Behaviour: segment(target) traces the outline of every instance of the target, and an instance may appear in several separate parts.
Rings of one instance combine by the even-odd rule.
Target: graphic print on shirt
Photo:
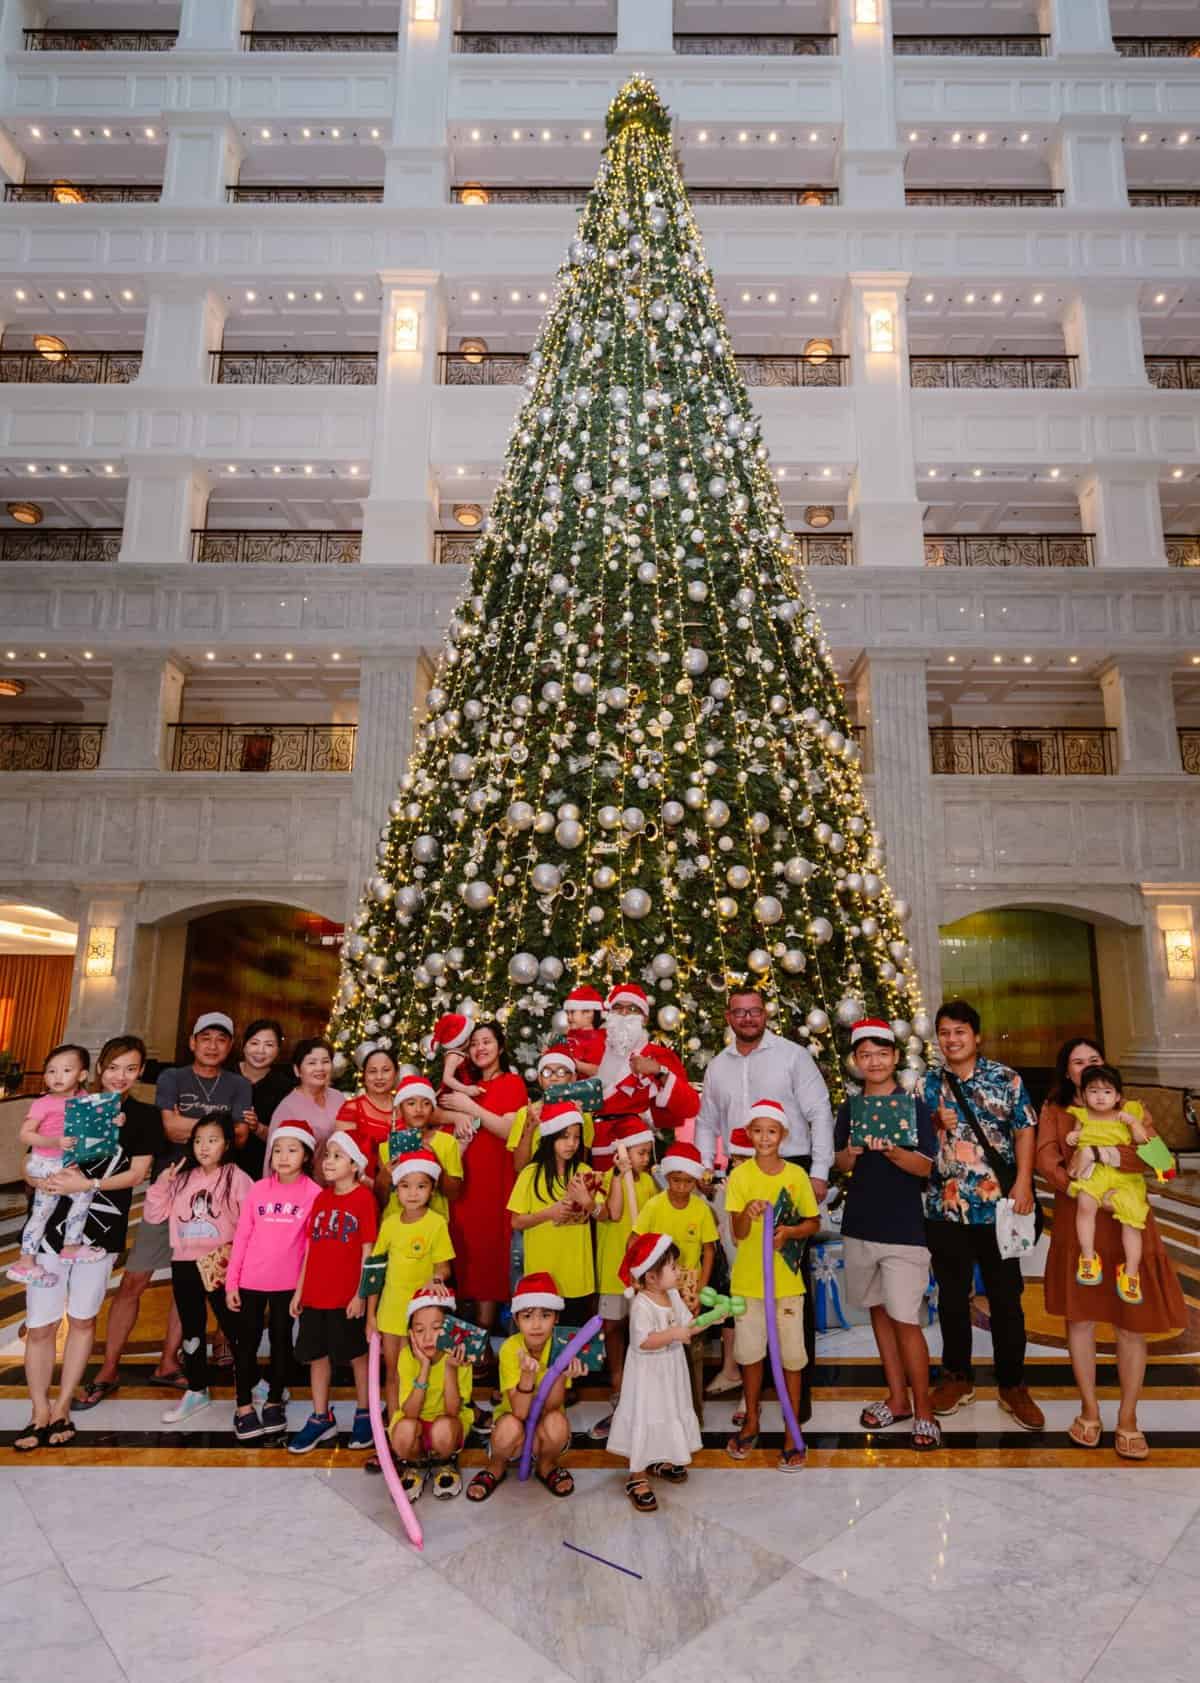
[[[192,1241],[202,1239],[210,1239],[218,1243],[221,1234],[215,1218],[216,1214],[210,1190],[204,1189],[192,1194],[190,1215],[179,1222],[178,1231],[180,1240]]]
[[[350,1210],[326,1207],[318,1209],[314,1216],[311,1232],[312,1242],[337,1241],[350,1244],[360,1232],[360,1223]]]

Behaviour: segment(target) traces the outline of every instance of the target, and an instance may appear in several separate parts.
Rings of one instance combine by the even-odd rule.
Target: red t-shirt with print
[[[322,1309],[344,1308],[356,1293],[361,1278],[363,1245],[372,1246],[377,1236],[377,1208],[374,1194],[367,1186],[359,1184],[343,1195],[328,1187],[322,1190],[312,1207],[309,1224],[309,1243],[301,1306]]]

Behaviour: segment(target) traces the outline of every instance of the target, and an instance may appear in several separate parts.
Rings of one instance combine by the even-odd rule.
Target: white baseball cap
[[[234,1035],[234,1025],[232,1019],[226,1014],[219,1012],[208,1012],[202,1014],[195,1022],[192,1032],[193,1037],[210,1028],[218,1028],[228,1035],[232,1039]]]

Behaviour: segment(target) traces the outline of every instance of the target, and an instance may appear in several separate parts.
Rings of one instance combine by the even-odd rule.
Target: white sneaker
[[[163,1413],[160,1418],[162,1422],[168,1424],[182,1423],[196,1413],[210,1406],[212,1400],[210,1392],[206,1389],[199,1391],[186,1390],[177,1404]]]
[[[269,1382],[265,1379],[260,1379],[252,1389],[252,1399],[255,1406],[260,1412],[263,1406],[268,1402],[270,1391]],[[290,1391],[285,1387],[282,1397],[283,1405],[290,1401]]]

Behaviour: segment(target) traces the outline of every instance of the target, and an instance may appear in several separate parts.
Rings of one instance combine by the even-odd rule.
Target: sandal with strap
[[[786,1448],[781,1451],[777,1464],[778,1470],[787,1471],[800,1471],[806,1466],[806,1451],[798,1448]]]
[[[640,1512],[649,1512],[656,1511],[658,1506],[655,1495],[644,1477],[630,1478],[625,1485],[625,1493],[636,1510]]]
[[[78,1435],[78,1429],[68,1416],[67,1418],[49,1422],[47,1443],[49,1447],[60,1448],[73,1444]]]
[[[549,1474],[544,1475],[539,1471],[537,1475],[539,1482],[554,1496],[560,1498],[569,1497],[574,1491],[575,1487],[572,1475],[564,1466],[556,1465]]]
[[[1120,1300],[1128,1305],[1140,1305],[1143,1301],[1143,1295],[1140,1283],[1140,1273],[1129,1273],[1123,1264],[1118,1267],[1117,1278],[1117,1289]]]
[[[1103,1268],[1101,1259],[1098,1254],[1085,1257],[1081,1252],[1077,1265],[1075,1278],[1078,1284],[1089,1286],[1099,1286],[1103,1280]]]
[[[942,1445],[942,1431],[936,1419],[917,1417],[913,1419],[911,1434],[911,1447],[917,1452],[927,1452],[939,1449]]]
[[[1085,1449],[1094,1449],[1099,1446],[1102,1434],[1102,1423],[1100,1419],[1090,1420],[1079,1414],[1068,1429],[1068,1437],[1075,1446]]]
[[[487,1469],[483,1469],[472,1478],[467,1488],[466,1494],[468,1501],[481,1502],[488,1500],[508,1475],[504,1472],[498,1477]]]
[[[647,1465],[646,1472],[649,1477],[660,1478],[672,1484],[682,1484],[688,1480],[688,1468],[678,1464],[667,1462],[654,1462]]]
[[[50,1423],[40,1426],[31,1420],[11,1446],[16,1453],[30,1454],[48,1446],[51,1427]]]
[[[118,1392],[120,1388],[119,1380],[110,1381],[92,1380],[73,1401],[73,1408],[78,1411],[87,1411],[95,1407]]]
[[[1148,1443],[1143,1433],[1139,1430],[1129,1431],[1119,1428],[1115,1432],[1114,1447],[1118,1456],[1126,1460],[1141,1462],[1149,1458],[1150,1451]]]
[[[729,1439],[725,1446],[725,1452],[729,1458],[739,1462],[747,1459],[750,1452],[756,1447],[759,1435],[756,1431],[748,1434],[739,1432]]]
[[[899,1414],[894,1413],[886,1399],[866,1406],[860,1414],[859,1420],[860,1426],[869,1431],[879,1431],[887,1429],[893,1425],[910,1421],[913,1417],[911,1412]]]

